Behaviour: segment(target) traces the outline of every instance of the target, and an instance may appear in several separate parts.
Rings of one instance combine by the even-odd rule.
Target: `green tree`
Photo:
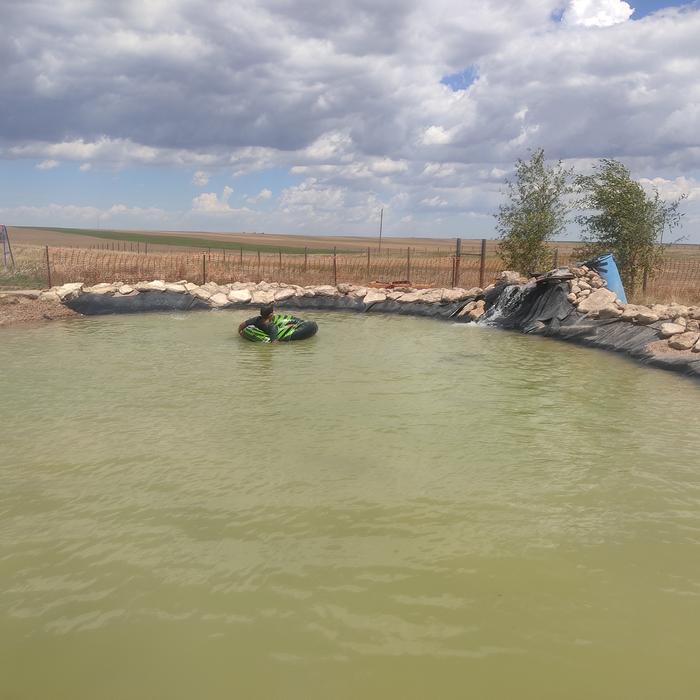
[[[556,235],[562,232],[566,224],[570,207],[565,197],[572,192],[571,182],[572,170],[564,168],[561,161],[553,165],[547,165],[543,148],[531,152],[528,162],[518,158],[515,167],[515,179],[507,182],[507,203],[500,206],[496,215],[499,238],[498,253],[507,268],[527,274],[543,270],[552,265],[552,253],[547,244]]]
[[[576,253],[586,258],[610,251],[616,259],[622,280],[629,294],[633,295],[638,288],[645,274],[651,276],[664,250],[663,240],[664,232],[679,226],[682,215],[679,211],[679,206],[685,195],[671,202],[664,201],[656,190],[649,196],[640,184],[632,178],[628,169],[621,163],[612,159],[601,159],[589,175],[579,175],[576,179],[576,185],[581,195],[579,207],[586,211],[575,218],[584,230],[583,245]]]

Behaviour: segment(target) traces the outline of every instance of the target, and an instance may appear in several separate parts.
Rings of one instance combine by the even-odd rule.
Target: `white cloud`
[[[252,212],[247,207],[237,208],[230,206],[229,201],[231,194],[235,191],[228,185],[224,187],[220,197],[214,192],[200,194],[192,200],[192,211],[197,213],[221,215],[222,214],[247,214]]]
[[[608,27],[628,20],[634,11],[628,3],[621,0],[571,0],[565,9],[562,20],[566,23],[574,26],[595,27]]]
[[[153,225],[169,223],[170,215],[162,209],[155,207],[130,207],[122,203],[117,203],[105,208],[67,204],[53,203],[45,206],[21,206],[0,208],[0,214],[8,220],[19,221],[27,225],[37,225],[94,226],[96,222],[107,223],[111,225],[133,225],[139,222],[147,222]]]
[[[59,161],[51,159],[47,159],[38,164],[36,168],[40,170],[50,170],[55,168],[59,166]]]
[[[79,167],[80,172],[85,172],[90,171],[92,167],[92,163],[82,163]]]
[[[640,178],[640,184],[649,192],[657,191],[662,198],[666,200],[674,200],[684,195],[686,196],[688,201],[700,201],[700,181],[684,177],[678,177],[674,179],[666,179],[661,177],[651,178]]]
[[[271,199],[273,195],[272,191],[264,187],[257,195],[253,196],[248,196],[245,200],[249,203],[254,204],[266,201]]]
[[[529,149],[543,146],[548,157],[585,165],[604,155],[623,160],[637,177],[696,183],[700,180],[700,85],[695,78],[700,72],[700,10],[696,4],[658,11],[639,21],[630,21],[632,0],[570,0],[559,24],[550,19],[555,0],[435,0],[429,4],[403,0],[360,4],[346,0],[310,6],[300,0],[231,3],[224,0],[174,0],[125,5],[118,13],[107,0],[92,0],[89,13],[73,0],[54,0],[48,23],[41,2],[30,0],[3,6],[3,29],[14,41],[0,45],[0,95],[0,159],[71,162],[84,169],[92,165],[100,178],[112,168],[175,168],[194,175],[193,184],[208,189],[203,173],[223,172],[243,180],[237,189],[251,192],[247,176],[269,170],[289,172],[298,181],[255,213],[236,209],[224,192],[203,192],[192,201],[190,212],[174,212],[182,204],[172,199],[173,219],[217,223],[212,214],[247,213],[258,230],[366,231],[366,214],[378,203],[391,202],[390,221],[412,216],[415,233],[425,220],[428,232],[453,235],[463,231],[466,217],[479,223],[475,235],[494,231],[487,215],[499,201],[503,178]],[[466,90],[453,91],[440,80],[478,66],[479,79]],[[700,200],[693,196],[683,207],[700,212]],[[431,228],[438,208],[444,223]],[[259,193],[246,202],[264,202]]]
[[[194,173],[192,181],[194,185],[199,187],[203,187],[207,185],[209,181],[209,175],[206,171],[199,170]]]
[[[423,144],[428,145],[440,145],[449,144],[453,139],[446,129],[441,126],[432,125],[425,130],[422,139]]]

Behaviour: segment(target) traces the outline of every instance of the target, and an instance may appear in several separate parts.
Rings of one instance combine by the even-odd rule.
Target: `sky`
[[[494,237],[496,212],[515,161],[537,148],[584,173],[601,157],[619,158],[650,192],[655,187],[666,199],[685,194],[682,236],[700,242],[700,3],[601,0],[236,0],[0,0],[0,224],[79,227],[375,235],[383,207],[385,235]]]

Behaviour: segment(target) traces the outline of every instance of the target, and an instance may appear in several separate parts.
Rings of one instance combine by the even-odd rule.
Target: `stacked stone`
[[[568,300],[575,305],[579,304],[596,290],[606,287],[606,282],[597,272],[584,265],[583,266],[570,268],[570,272],[575,276],[569,283],[570,292],[568,296]]]
[[[240,282],[222,285],[212,282],[199,285],[184,280],[174,283],[169,283],[162,280],[156,280],[127,284],[122,282],[102,283],[89,287],[79,283],[70,283],[42,292],[40,298],[68,301],[85,293],[123,297],[152,292],[166,292],[188,294],[204,301],[213,308],[224,308],[229,306],[245,304],[260,305],[283,301],[295,297],[336,297],[349,296],[363,300],[366,305],[389,300],[405,303],[447,304],[470,299],[482,293],[482,289],[477,287],[469,289],[455,288],[438,288],[418,289],[411,287],[377,288],[349,284],[329,285],[303,286],[273,282],[246,283]],[[483,300],[480,304],[483,310]]]
[[[570,269],[575,276],[570,282],[570,293],[566,298],[577,307],[578,311],[590,317],[605,318],[616,318],[621,321],[642,325],[656,324],[660,321],[669,321],[658,326],[661,339],[667,339],[667,346],[676,350],[690,350],[700,353],[700,307],[687,306],[676,304],[656,304],[649,306],[634,304],[624,304],[609,290],[605,289],[605,282],[595,271],[584,266]]]

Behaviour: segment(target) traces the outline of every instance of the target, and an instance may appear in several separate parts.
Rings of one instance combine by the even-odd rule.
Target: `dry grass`
[[[182,252],[167,252],[141,253],[83,248],[49,248],[49,259],[52,285],[78,280],[87,284],[108,281],[135,282],[150,279],[163,279],[167,281],[188,280],[201,283],[209,279],[222,283],[240,281],[278,281],[302,285],[346,282],[364,284],[374,281],[387,282],[409,280],[414,286],[451,287],[453,282],[455,258],[452,254],[400,249],[382,251],[382,255],[367,251],[338,254],[298,254],[244,251]],[[636,295],[635,302],[678,302],[688,304],[700,304],[700,257],[669,256],[665,258],[655,276],[647,282],[647,290]],[[37,246],[15,246],[16,275],[0,277],[0,286],[44,286],[48,285],[45,249]],[[457,285],[468,288],[480,285],[480,242],[466,241],[462,247]],[[489,242],[485,261],[483,283],[490,284],[503,267],[495,252],[495,242]],[[575,262],[569,250],[557,251],[558,264],[563,265]]]

